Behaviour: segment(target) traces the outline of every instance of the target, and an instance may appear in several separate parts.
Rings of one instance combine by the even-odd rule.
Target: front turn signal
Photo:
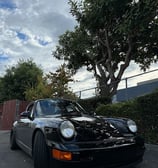
[[[61,151],[56,149],[53,149],[52,152],[52,157],[58,160],[72,160],[72,153],[70,152]]]

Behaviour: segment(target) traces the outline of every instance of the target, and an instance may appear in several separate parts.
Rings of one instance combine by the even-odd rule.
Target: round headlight
[[[131,132],[136,133],[137,131],[137,127],[136,123],[132,120],[128,120],[127,123],[128,127]]]
[[[63,121],[60,126],[60,131],[61,133],[64,138],[72,138],[74,136],[75,130],[74,125],[69,121]]]

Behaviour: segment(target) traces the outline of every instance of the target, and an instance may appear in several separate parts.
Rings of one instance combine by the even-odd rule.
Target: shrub
[[[96,113],[99,115],[103,115],[109,117],[120,117],[133,119],[137,123],[139,130],[140,133],[144,136],[147,143],[153,143],[158,144],[158,119],[158,91],[155,92],[148,95],[137,98],[134,100],[121,103],[113,104],[106,104],[108,105],[102,104],[96,108]]]
[[[101,104],[106,104],[110,103],[111,100],[105,97],[103,97],[97,96],[99,97],[95,97],[86,99],[79,99],[78,101],[80,105],[81,103],[81,107],[82,105],[87,111],[92,112],[90,111],[95,111],[96,108]]]

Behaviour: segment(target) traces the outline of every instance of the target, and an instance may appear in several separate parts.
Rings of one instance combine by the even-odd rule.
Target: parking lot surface
[[[9,145],[9,131],[0,131],[0,168],[33,168],[33,162],[31,158],[21,150],[13,151],[10,150]],[[146,151],[145,153],[143,162],[135,168],[158,168],[158,145],[152,145],[146,144]]]

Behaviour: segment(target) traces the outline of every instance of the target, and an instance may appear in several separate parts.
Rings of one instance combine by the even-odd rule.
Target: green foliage
[[[19,60],[18,64],[7,69],[6,70],[4,77],[1,77],[0,84],[0,89],[1,101],[3,101],[11,99],[16,99],[25,100],[25,92],[26,88],[35,86],[36,84],[37,86],[38,78],[39,76],[40,78],[43,74],[43,71],[31,60],[23,61],[25,60]]]
[[[100,87],[100,94],[111,98],[116,92],[119,83],[124,72],[132,60],[136,63],[139,64],[141,69],[146,70],[153,62],[157,62],[158,58],[158,47],[157,43],[158,39],[158,21],[157,12],[158,0],[141,0],[137,1],[129,0],[88,0],[78,1],[70,0],[69,3],[71,7],[71,14],[75,17],[78,24],[73,31],[68,31],[60,37],[59,44],[56,48],[56,51],[52,54],[58,59],[63,59],[67,61],[69,67],[73,72],[77,72],[77,70],[83,66],[86,66],[88,71],[92,71],[98,82],[98,86]]]
[[[38,81],[36,85],[34,87],[30,87],[26,88],[25,94],[25,98],[26,100],[30,101],[38,99],[47,98],[52,96],[52,91],[50,87],[45,80],[46,79],[42,77],[38,77],[37,81],[38,79]]]
[[[85,108],[87,112],[90,112],[95,111],[96,108],[101,104],[106,104],[110,103],[111,99],[109,98],[103,97],[97,96],[99,97],[95,97],[86,99],[80,99],[78,100],[79,104],[80,104]]]
[[[144,136],[147,143],[157,143],[158,145],[158,138],[157,134],[158,130],[158,98],[157,100],[158,95],[158,91],[156,91],[151,94],[137,98],[137,99],[130,101],[121,103],[104,105],[105,104],[100,105],[96,110],[96,112],[97,114],[109,117],[121,117],[130,118],[137,122],[139,128],[139,132]]]
[[[108,104],[106,105],[103,104],[99,106],[96,110],[97,114],[102,115],[108,116],[111,117],[123,117],[128,118],[129,116],[131,119],[135,119],[136,115],[135,115],[137,112],[137,110],[134,105],[135,102],[133,101],[129,101],[124,103]],[[130,116],[129,115],[130,113]]]
[[[68,83],[71,82],[73,82],[72,76],[69,70],[67,69],[65,64],[62,65],[58,68],[60,69],[57,69],[55,73],[49,72],[50,73],[46,75],[46,79],[50,88],[51,88],[52,92],[52,97],[59,97],[68,98],[72,98],[74,99],[76,97],[74,93],[70,90],[72,89],[68,87]]]
[[[73,81],[70,71],[66,69],[66,68],[65,64],[61,65],[56,71],[55,73],[50,72],[43,77],[43,71],[31,60],[23,61],[25,60],[20,60],[16,65],[10,68],[6,69],[6,73],[3,78],[2,76],[0,79],[0,102],[11,99],[29,100],[29,101],[38,99],[42,98],[55,97],[59,97],[75,99],[76,97],[75,95],[68,86],[68,83]]]
[[[154,137],[154,132],[155,134],[155,138],[154,138],[158,144],[158,138],[157,134],[158,130],[158,99],[158,92],[156,91],[149,95],[140,97],[137,99],[137,103],[136,105],[139,112],[141,116],[143,129],[143,133],[145,134],[146,138],[146,139],[150,141],[150,136]]]
[[[55,97],[69,98],[73,99],[76,98],[74,93],[72,92],[68,86],[68,83],[72,81],[71,75],[67,69],[66,70],[65,64],[63,64],[57,69],[55,73],[51,72],[50,72],[44,76],[46,77],[40,77],[38,78],[38,82],[35,86],[30,88],[30,87],[25,91],[26,99],[29,100],[34,100],[42,98]]]

